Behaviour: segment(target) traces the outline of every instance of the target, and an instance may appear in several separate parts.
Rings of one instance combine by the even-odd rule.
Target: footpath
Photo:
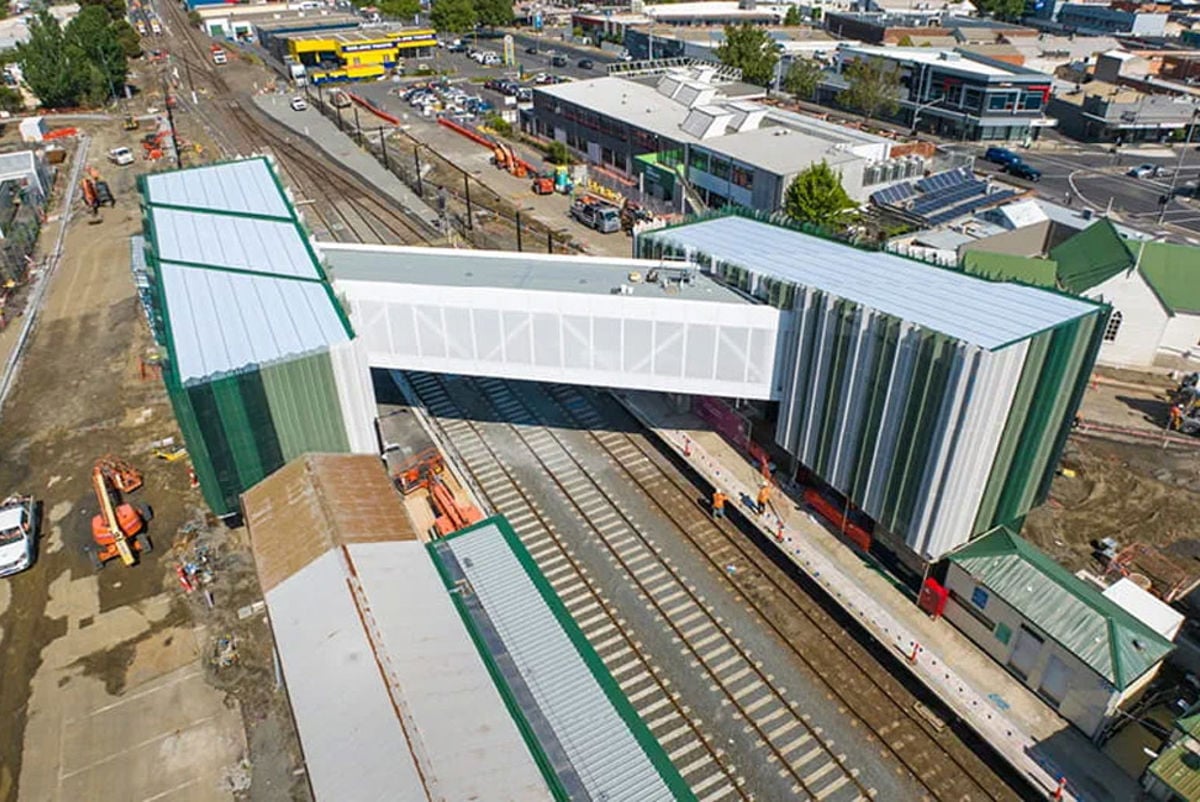
[[[777,491],[766,513],[758,515],[751,510],[760,482],[759,468],[697,416],[671,408],[666,396],[625,390],[617,394],[624,405],[703,478],[737,502],[744,516],[881,643],[896,651],[905,667],[1049,798],[1065,783],[1061,798],[1083,802],[1128,802],[1139,797],[1138,785],[1095,745],[947,622],[932,620],[873,565],[854,552],[808,512],[801,499]]]

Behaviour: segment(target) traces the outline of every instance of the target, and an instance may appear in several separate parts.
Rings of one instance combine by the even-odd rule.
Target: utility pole
[[[382,159],[385,169],[390,170],[389,160],[386,142],[385,128],[381,125],[379,128],[379,133]]]

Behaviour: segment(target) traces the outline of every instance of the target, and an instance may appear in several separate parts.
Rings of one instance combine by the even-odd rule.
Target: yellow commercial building
[[[314,83],[371,79],[381,76],[399,64],[401,58],[429,55],[437,43],[434,29],[401,28],[294,34],[287,37],[287,52],[294,60],[307,68],[309,80]]]

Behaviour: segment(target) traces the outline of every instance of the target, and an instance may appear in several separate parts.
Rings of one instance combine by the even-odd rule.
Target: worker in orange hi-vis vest
[[[756,498],[757,506],[757,511],[761,516],[766,510],[766,506],[770,496],[770,488],[768,484],[764,482],[760,487]]]
[[[715,490],[712,497],[712,514],[713,518],[722,519],[725,517],[725,504],[727,497],[724,493],[719,490]]]

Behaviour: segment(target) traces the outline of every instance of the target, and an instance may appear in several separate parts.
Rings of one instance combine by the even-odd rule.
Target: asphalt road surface
[[[1200,180],[1200,153],[1194,145],[1183,151],[1183,165],[1179,167],[1180,150],[1157,146],[1124,149],[1114,154],[1107,145],[1090,145],[1074,150],[1049,151],[1019,151],[1023,160],[1042,171],[1041,181],[1034,185],[1014,179],[1017,184],[1034,186],[1043,198],[1077,208],[1091,208],[1097,211],[1111,210],[1123,223],[1144,230],[1160,232],[1172,239],[1200,245],[1200,199],[1189,197]],[[1138,179],[1127,174],[1130,168],[1141,164],[1149,164],[1162,169],[1162,176]],[[983,147],[977,153],[976,169],[982,172],[998,172],[998,168],[982,160]],[[1162,226],[1158,222],[1163,199],[1167,199]]]

